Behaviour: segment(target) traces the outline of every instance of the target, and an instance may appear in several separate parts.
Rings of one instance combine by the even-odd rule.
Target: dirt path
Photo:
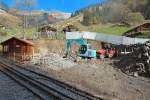
[[[64,69],[57,70],[53,70],[49,67],[36,67],[38,66],[33,67],[33,66],[28,68],[39,71],[51,76],[52,76],[68,83],[81,89],[94,93],[95,95],[99,95],[105,99],[103,100],[149,100],[150,96],[150,79],[141,77],[136,78],[134,77],[128,76],[124,74],[120,71],[116,69],[114,69],[112,65],[110,63],[98,62],[100,63],[96,65],[92,64],[88,64],[76,65],[76,66]]]

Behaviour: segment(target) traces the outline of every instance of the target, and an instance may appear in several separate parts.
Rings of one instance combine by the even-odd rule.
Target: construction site
[[[64,29],[65,39],[56,39],[55,35],[48,31],[44,30],[43,36],[38,34],[38,38],[33,37],[33,40],[26,40],[13,37],[1,43],[2,47],[1,66],[4,66],[5,69],[1,69],[1,71],[8,74],[8,73],[4,71],[8,70],[12,71],[15,69],[8,69],[5,67],[8,66],[16,69],[20,68],[19,71],[24,72],[22,68],[40,74],[52,77],[52,78],[69,85],[80,90],[85,91],[82,93],[89,93],[91,97],[89,99],[85,94],[84,98],[88,99],[120,100],[149,100],[150,96],[150,79],[149,81],[150,73],[150,43],[149,39],[144,39],[122,36],[110,36],[102,34],[98,34],[90,32],[80,32],[76,29],[68,26],[67,29]],[[65,92],[66,90],[60,92],[65,96],[55,95],[54,99],[59,98],[66,100],[66,96]],[[78,96],[74,96],[69,99],[77,99]],[[9,72],[10,76],[13,76],[10,74],[15,72]],[[79,100],[83,97],[78,97]],[[55,89],[59,92],[60,90]],[[51,37],[53,39],[48,39]],[[27,72],[25,72],[28,76]],[[46,97],[40,97],[45,98]]]
[[[67,0],[53,0],[49,1],[35,0],[17,0],[7,1],[1,0],[0,3],[0,100],[150,100],[150,12],[150,4],[149,0],[142,0],[138,3],[137,0],[101,0],[97,1],[89,0],[85,1],[79,0],[65,1]],[[80,3],[84,5],[79,5]]]

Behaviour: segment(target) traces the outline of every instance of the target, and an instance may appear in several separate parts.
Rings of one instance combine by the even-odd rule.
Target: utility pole
[[[21,38],[26,39],[26,35],[27,23],[27,17],[24,13],[23,16],[23,37]]]
[[[26,36],[27,28],[29,28],[28,24],[29,26],[28,20],[28,16],[31,15],[27,13],[31,13],[31,11],[37,3],[37,0],[14,0],[15,2],[15,6],[19,9],[21,9],[25,11],[26,12],[28,12],[23,14],[22,13],[23,21],[23,31],[22,38],[25,39],[26,39]]]

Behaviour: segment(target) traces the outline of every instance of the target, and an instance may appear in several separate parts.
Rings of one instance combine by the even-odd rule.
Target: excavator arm
[[[82,45],[87,45],[87,40],[83,39],[67,39],[66,42],[66,46],[65,55],[66,57],[71,55],[72,47],[72,46],[76,44],[77,45],[81,46]]]

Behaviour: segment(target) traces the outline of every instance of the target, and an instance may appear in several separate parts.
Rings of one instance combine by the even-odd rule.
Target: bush
[[[136,13],[130,13],[127,15],[127,19],[126,19],[129,23],[133,24],[137,24],[143,22],[144,20],[144,19],[143,15],[139,12],[134,12]]]
[[[9,34],[8,33],[4,31],[1,31],[0,29],[0,36],[5,37]]]

